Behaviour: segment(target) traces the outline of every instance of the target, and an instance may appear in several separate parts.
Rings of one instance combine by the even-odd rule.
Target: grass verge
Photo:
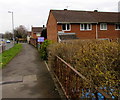
[[[4,68],[6,64],[7,64],[20,52],[22,48],[22,44],[15,44],[15,46],[13,47],[8,50],[7,50],[0,54],[0,68]]]

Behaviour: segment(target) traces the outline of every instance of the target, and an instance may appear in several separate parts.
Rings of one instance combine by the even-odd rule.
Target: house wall
[[[32,33],[32,38],[37,39],[39,37],[41,36],[37,36],[37,33]],[[40,32],[39,34],[41,34]]]
[[[35,38],[36,40],[37,37],[35,33],[32,33],[32,38]]]
[[[52,40],[56,42],[57,42],[57,22],[55,18],[51,12],[50,11],[49,17],[47,23],[47,38],[48,40]]]
[[[120,38],[120,30],[115,30],[115,24],[110,24],[108,25],[107,26],[107,30],[100,30],[100,25],[98,25],[98,38],[104,38],[115,39]]]
[[[71,24],[71,30],[69,31],[63,31],[66,33],[76,33],[76,36],[81,39],[95,39],[96,37],[96,25],[92,25],[92,30],[85,31],[81,31],[80,28],[80,24]],[[58,27],[58,31],[62,31],[62,25],[57,25]]]
[[[84,31],[80,30],[80,24],[71,24],[71,30],[69,31],[64,31],[64,33],[76,33],[76,36],[81,39],[95,39],[96,37],[96,24],[92,24],[92,30]],[[106,38],[113,39],[120,38],[120,30],[118,31],[119,30],[115,30],[115,26],[116,25],[112,24],[107,25],[107,30],[100,30],[100,24],[97,25],[98,34],[98,38]],[[62,31],[62,26],[63,25],[59,24],[57,26],[58,31]]]

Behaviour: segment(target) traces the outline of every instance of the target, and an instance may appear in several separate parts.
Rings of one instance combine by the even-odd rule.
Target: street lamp
[[[14,30],[14,23],[13,12],[11,11],[9,11],[7,12],[12,14],[12,24],[13,36],[13,43],[15,43]]]

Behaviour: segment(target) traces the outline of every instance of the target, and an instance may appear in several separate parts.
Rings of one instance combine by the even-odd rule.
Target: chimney
[[[45,28],[45,25],[43,25],[43,28]]]
[[[43,25],[43,29],[45,29],[45,25]]]
[[[64,9],[64,11],[67,11],[67,9]]]
[[[98,10],[94,10],[94,12],[98,12]]]

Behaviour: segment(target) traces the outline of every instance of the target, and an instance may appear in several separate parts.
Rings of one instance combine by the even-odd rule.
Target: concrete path
[[[38,52],[37,49],[32,46],[28,44],[23,44],[23,50],[2,70],[3,83],[5,84],[2,84],[2,93],[3,98],[60,98],[59,94],[56,88],[49,72],[45,64],[41,59],[40,61],[40,57]]]

